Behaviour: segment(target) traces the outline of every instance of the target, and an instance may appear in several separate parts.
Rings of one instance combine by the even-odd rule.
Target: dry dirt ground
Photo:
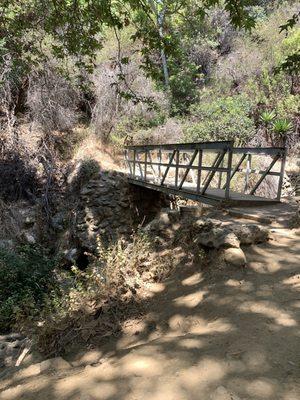
[[[250,247],[246,251],[248,263],[243,270],[220,269],[212,263],[209,268],[201,269],[197,266],[184,266],[165,283],[153,285],[147,318],[128,325],[128,330],[122,337],[107,340],[106,345],[76,355],[72,368],[64,371],[39,374],[35,366],[24,368],[8,378],[2,378],[0,400],[9,400],[176,400],[300,400],[300,231],[289,231],[279,228],[269,243]]]

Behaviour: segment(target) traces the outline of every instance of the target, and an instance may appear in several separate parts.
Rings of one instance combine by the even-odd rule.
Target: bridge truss
[[[188,143],[153,145],[125,146],[125,159],[130,183],[137,185],[209,204],[225,203],[229,205],[260,205],[280,202],[286,154],[285,148],[276,147],[260,148],[234,147],[232,141],[221,141],[217,142]]]

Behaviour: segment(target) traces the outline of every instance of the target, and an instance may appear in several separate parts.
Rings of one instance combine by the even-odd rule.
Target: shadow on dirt
[[[300,335],[299,325],[300,297],[299,287],[300,243],[299,231],[292,236],[278,238],[266,244],[253,246],[246,249],[248,265],[243,269],[230,269],[218,265],[217,259],[201,266],[196,263],[178,266],[172,276],[163,283],[150,286],[151,295],[142,306],[147,315],[141,319],[138,311],[119,320],[120,327],[127,318],[133,322],[128,324],[128,331],[116,338],[93,339],[93,348],[83,356],[95,358],[94,364],[84,368],[79,366],[72,371],[61,372],[57,375],[21,376],[16,373],[14,377],[1,385],[3,389],[0,399],[13,400],[27,399],[102,400],[159,400],[231,400],[252,400],[257,399],[280,400],[297,400],[300,395],[299,371],[300,361],[299,351]],[[131,307],[135,311],[141,308]]]

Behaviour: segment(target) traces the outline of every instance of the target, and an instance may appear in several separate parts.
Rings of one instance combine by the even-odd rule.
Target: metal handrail
[[[233,147],[233,141],[218,141],[216,142],[180,143],[171,144],[143,145],[131,145],[125,146],[125,157],[130,173],[130,177],[134,180],[140,181],[154,185],[162,189],[163,187],[172,188],[172,191],[185,192],[191,189],[183,187],[188,175],[192,174],[192,179],[196,187],[195,191],[197,195],[204,196],[214,178],[215,174],[219,174],[219,179],[218,188],[225,191],[225,199],[230,199],[230,184],[232,179],[236,173],[245,172],[245,184],[244,193],[249,189],[249,175],[255,173],[261,176],[248,195],[253,196],[261,184],[268,175],[279,177],[277,196],[276,198],[279,202],[281,195],[281,188],[283,180],[286,151],[284,147],[265,147],[261,148],[241,147]],[[271,159],[268,167],[264,170],[252,168],[251,160],[253,155],[269,155]],[[213,153],[217,153],[212,166],[203,165],[202,160],[204,152]],[[233,169],[232,160],[232,156],[241,154],[241,157]],[[277,161],[281,161],[280,173],[272,170]],[[169,171],[175,169],[174,182],[170,184],[170,178]],[[184,160],[187,160],[187,164],[180,163],[180,155],[184,155]],[[223,172],[226,176],[226,183],[222,186],[222,176]],[[158,156],[158,161],[152,160],[153,150],[157,150],[153,154]],[[149,177],[150,172],[149,167],[155,179],[154,184]],[[166,152],[168,157],[168,162],[164,161],[162,157]],[[207,173],[202,183],[202,171]],[[179,177],[179,170],[183,170],[183,177]],[[241,167],[245,161],[247,164],[246,169]],[[129,154],[133,152],[133,158],[129,158]],[[140,156],[144,154],[145,157],[143,161]],[[135,174],[138,168],[140,174]],[[194,174],[196,170],[197,179]],[[169,174],[168,182],[166,179]],[[197,165],[193,164],[197,161]]]
[[[215,150],[227,148],[233,148],[233,141],[217,141],[215,142],[207,142],[185,143],[162,144],[142,145],[127,145],[123,147],[127,150],[147,151],[159,149],[164,150],[190,150],[190,151],[198,149],[203,149],[207,150],[210,149]]]

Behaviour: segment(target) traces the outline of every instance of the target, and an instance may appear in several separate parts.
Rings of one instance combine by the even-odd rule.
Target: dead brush
[[[8,239],[9,238],[14,239],[20,236],[20,232],[21,221],[19,213],[16,210],[17,206],[16,204],[12,205],[9,204],[0,199],[0,222],[1,220],[0,228],[0,238]]]
[[[170,274],[175,266],[175,262],[171,250],[162,252],[155,248],[153,238],[139,232],[133,236],[132,242],[128,243],[121,239],[106,249],[99,238],[97,255],[91,256],[91,263],[86,271],[80,271],[77,267],[73,267],[71,277],[61,279],[60,287],[65,286],[65,290],[51,293],[39,320],[36,324],[35,334],[38,348],[48,355],[59,354],[76,339],[76,343],[81,342],[86,343],[93,337],[101,338],[118,335],[122,330],[122,326],[129,317],[141,317],[147,303],[147,284],[154,281],[160,281]]]

